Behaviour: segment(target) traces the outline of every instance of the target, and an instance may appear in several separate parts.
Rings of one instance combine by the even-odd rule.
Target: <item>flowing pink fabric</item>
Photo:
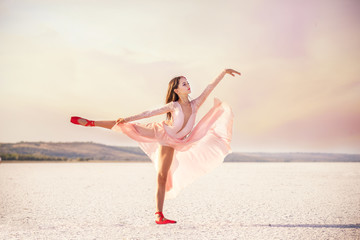
[[[170,169],[168,173],[165,198],[173,198],[185,187],[191,183],[197,178],[211,171],[223,162],[225,157],[231,150],[230,144],[232,136],[233,114],[230,107],[225,103],[216,98],[214,100],[214,105],[194,127],[195,119],[197,110],[202,103],[216,84],[207,88],[201,96],[191,102],[193,110],[193,113],[186,124],[183,123],[182,110],[180,104],[173,102],[166,105],[162,108],[145,112],[141,115],[151,116],[171,111],[176,118],[172,126],[167,125],[165,121],[146,124],[128,122],[114,125],[112,130],[121,132],[138,142],[141,149],[147,154],[158,171],[159,150],[161,145],[174,147],[174,151],[173,160]],[[136,117],[127,120],[132,120]]]

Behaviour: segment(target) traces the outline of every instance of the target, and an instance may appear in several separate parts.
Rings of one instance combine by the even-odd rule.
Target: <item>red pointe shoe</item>
[[[154,214],[158,214],[160,215],[160,219],[159,221],[157,220],[154,221],[158,224],[172,224],[177,222],[173,220],[171,220],[165,219],[163,213],[161,212],[157,212]]]
[[[70,121],[71,123],[84,126],[89,126],[94,127],[95,125],[94,121],[89,120],[79,117],[73,116]],[[78,121],[79,119],[83,119],[84,120],[88,122],[84,125],[80,124]]]

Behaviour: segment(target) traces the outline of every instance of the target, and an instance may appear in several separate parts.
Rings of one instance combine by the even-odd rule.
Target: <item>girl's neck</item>
[[[188,95],[179,95],[179,100],[177,101],[181,104],[188,104],[190,102],[188,98]]]

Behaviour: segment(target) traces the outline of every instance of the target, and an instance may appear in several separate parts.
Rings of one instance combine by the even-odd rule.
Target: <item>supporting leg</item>
[[[163,207],[165,195],[165,189],[167,176],[172,162],[174,150],[173,148],[166,146],[161,146],[159,160],[159,165],[157,177],[157,181],[156,202],[156,212],[161,212],[163,211]],[[157,220],[158,220],[162,217],[159,215],[157,215]]]

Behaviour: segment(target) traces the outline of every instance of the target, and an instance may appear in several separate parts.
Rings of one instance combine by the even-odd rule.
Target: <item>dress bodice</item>
[[[193,100],[190,103],[192,111],[192,112],[186,124],[184,126],[185,117],[181,106],[178,102],[174,102],[173,108],[172,115],[173,120],[171,125],[164,124],[165,129],[168,134],[172,137],[180,139],[184,138],[184,137],[190,133],[195,123],[196,115],[196,111]]]

